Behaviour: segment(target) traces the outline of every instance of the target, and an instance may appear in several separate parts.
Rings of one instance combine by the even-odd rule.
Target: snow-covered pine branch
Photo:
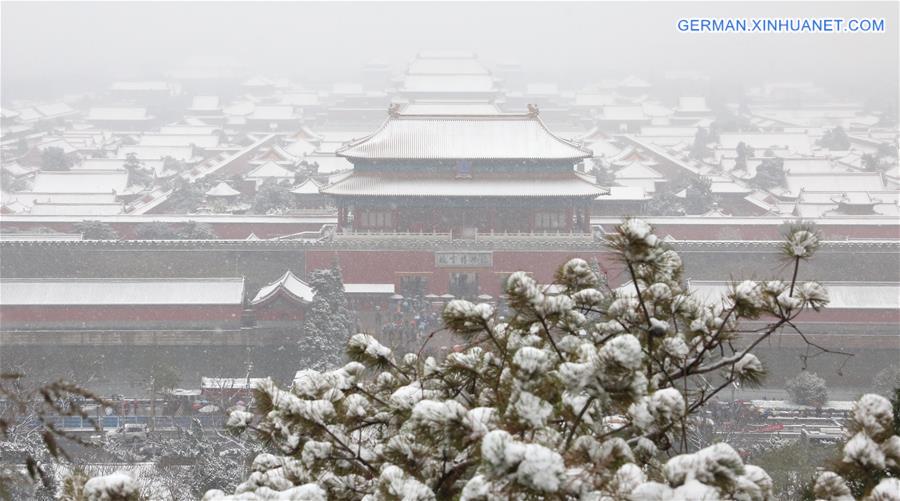
[[[599,289],[604,282],[584,260],[572,259],[555,274],[561,293],[553,294],[523,271],[510,275],[505,292],[512,312],[502,321],[492,307],[453,300],[443,313],[446,326],[462,338],[463,348],[442,360],[411,354],[396,354],[369,335],[359,333],[349,339],[348,355],[353,362],[330,371],[304,370],[286,391],[269,382],[258,388],[259,415],[253,420],[241,413],[228,421],[236,428],[252,427],[274,445],[278,453],[257,455],[250,476],[229,495],[217,490],[209,491],[204,499],[270,499],[278,495],[292,499],[521,499],[535,497],[603,499],[765,499],[771,496],[772,481],[761,469],[746,464],[726,443],[691,451],[685,436],[698,409],[723,388],[737,381],[753,384],[765,371],[750,349],[805,310],[822,308],[828,296],[819,284],[795,282],[797,266],[813,255],[819,241],[814,229],[803,226],[788,235],[785,251],[795,267],[792,279],[737,282],[727,296],[708,304],[690,293],[682,279],[682,259],[658,238],[647,223],[629,218],[607,242],[629,274],[630,282],[617,289]],[[747,318],[769,322],[750,345],[741,347],[739,326]],[[879,454],[851,456],[887,463],[893,441]],[[865,453],[874,447],[867,442],[857,448]]]

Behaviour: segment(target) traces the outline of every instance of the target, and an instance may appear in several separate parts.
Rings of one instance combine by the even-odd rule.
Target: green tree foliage
[[[837,127],[832,129],[827,130],[818,143],[821,146],[830,150],[835,150],[842,151],[850,149],[850,141],[845,131],[842,127]]]
[[[797,376],[787,381],[786,385],[786,389],[792,402],[802,405],[820,407],[827,403],[828,399],[828,393],[825,380],[814,373],[803,371]]]
[[[135,153],[129,153],[126,157],[124,164],[124,168],[129,172],[129,185],[139,185],[147,187],[151,186],[155,179],[154,174],[146,168],[144,164],[137,157]]]
[[[709,211],[715,206],[716,198],[711,190],[711,179],[702,175],[701,177],[690,177],[685,188],[684,207],[685,212],[690,215],[699,214],[703,214]]]
[[[757,168],[755,176],[749,183],[761,189],[771,189],[780,186],[786,185],[786,175],[784,169],[784,160],[780,158],[766,158]]]
[[[73,163],[72,159],[67,155],[65,153],[63,149],[58,147],[49,147],[44,149],[41,155],[41,169],[49,171],[67,171],[72,167]]]
[[[900,365],[893,365],[880,370],[874,377],[872,383],[873,391],[886,397],[891,397],[897,389],[900,389]]]
[[[86,220],[75,224],[75,228],[77,232],[81,233],[84,239],[93,240],[115,240],[119,238],[117,232],[107,223],[95,220]]]
[[[209,239],[214,239],[218,237],[210,225],[204,223],[200,223],[190,220],[177,230],[176,234],[178,238],[194,240]]]
[[[713,141],[707,129],[702,127],[698,127],[693,142],[690,153],[691,157],[698,160],[706,158],[710,152],[708,145]]]
[[[746,170],[747,168],[747,160],[753,156],[754,152],[753,148],[749,146],[742,141],[737,144],[736,150],[735,169]]]
[[[883,172],[897,166],[898,160],[898,150],[896,145],[890,144],[880,143],[875,153],[866,153],[861,158],[863,169],[873,172]]]
[[[773,491],[775,495],[772,499],[795,500],[808,499],[812,494],[812,485],[821,467],[841,452],[840,448],[834,445],[815,443],[805,439],[783,443],[773,447],[767,448],[751,457],[751,462],[765,470],[773,478]]]
[[[274,182],[274,180],[268,180],[261,185],[258,190],[254,199],[252,208],[254,213],[261,214],[265,214],[271,211],[283,211],[294,207],[295,198],[290,192],[290,188]]]
[[[331,268],[315,270],[309,274],[308,280],[315,293],[313,300],[307,311],[303,328],[303,338],[299,341],[303,355],[310,363],[312,367],[322,370],[336,368],[344,359],[344,348],[354,329],[353,315],[349,308],[344,289],[340,267],[335,264]]]
[[[197,183],[192,183],[178,176],[176,176],[171,183],[171,188],[173,191],[170,195],[166,207],[170,212],[184,214],[195,212],[204,199],[204,192],[201,185]]]
[[[604,161],[594,162],[593,163],[592,173],[595,179],[595,183],[600,186],[608,187],[616,185],[615,174],[608,162]]]

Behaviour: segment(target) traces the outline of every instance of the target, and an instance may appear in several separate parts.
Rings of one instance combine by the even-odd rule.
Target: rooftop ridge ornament
[[[538,106],[535,104],[528,104],[527,106],[528,112],[529,117],[534,117],[538,116],[539,112]]]
[[[391,103],[388,109],[388,113],[392,118],[396,118],[400,115],[400,111],[401,107],[400,103]]]

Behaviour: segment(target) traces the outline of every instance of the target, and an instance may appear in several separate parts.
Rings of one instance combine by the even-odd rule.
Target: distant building
[[[450,232],[461,235],[473,235],[479,232],[588,232],[591,200],[606,191],[576,175],[573,165],[590,156],[592,152],[549,132],[534,109],[527,114],[460,115],[406,115],[393,111],[378,131],[338,150],[337,154],[354,163],[353,171],[321,191],[335,199],[339,212],[339,230],[344,231],[411,232]]]

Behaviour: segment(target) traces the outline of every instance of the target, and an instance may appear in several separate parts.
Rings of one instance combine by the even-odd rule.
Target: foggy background
[[[161,78],[168,69],[227,66],[242,72],[288,77],[313,87],[359,76],[364,64],[378,58],[400,71],[419,49],[473,49],[489,67],[502,60],[521,63],[525,77],[555,81],[563,88],[576,89],[602,78],[634,73],[650,79],[669,70],[696,70],[707,73],[721,86],[753,85],[765,81],[813,81],[838,94],[849,94],[861,98],[898,93],[898,2],[690,3],[679,2],[601,3],[474,3],[345,2],[335,3],[153,2],[104,3],[74,2],[2,2],[2,100],[42,98],[103,88],[113,78]],[[679,33],[675,28],[679,17],[884,17],[886,33],[749,34]]]

